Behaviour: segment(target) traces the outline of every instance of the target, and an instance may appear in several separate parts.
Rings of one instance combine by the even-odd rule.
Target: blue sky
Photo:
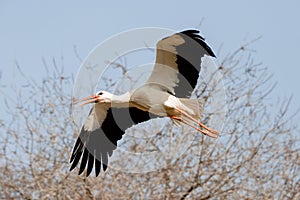
[[[246,41],[262,36],[260,40],[251,46],[256,50],[254,56],[257,62],[261,62],[269,68],[270,73],[274,74],[273,81],[279,82],[271,98],[287,97],[293,94],[294,99],[292,104],[293,110],[300,106],[300,96],[299,83],[300,65],[298,60],[300,52],[300,28],[299,24],[300,14],[300,1],[295,0],[279,1],[262,0],[243,1],[239,0],[217,1],[205,1],[197,0],[178,3],[169,0],[165,1],[84,1],[59,1],[55,0],[42,3],[41,1],[6,1],[0,0],[0,71],[2,75],[0,85],[16,84],[15,60],[30,77],[37,78],[45,73],[42,64],[43,56],[49,64],[54,56],[58,61],[63,56],[63,64],[68,72],[76,73],[80,65],[80,61],[76,57],[73,49],[76,45],[79,55],[83,58],[99,43],[112,35],[132,28],[149,27],[163,27],[178,30],[197,27],[202,20],[201,32],[216,52],[222,45],[221,56],[233,51]]]

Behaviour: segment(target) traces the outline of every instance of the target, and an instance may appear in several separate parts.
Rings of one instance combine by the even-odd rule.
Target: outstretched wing
[[[112,108],[107,104],[95,104],[91,110],[89,115],[85,123],[82,128],[79,136],[74,146],[71,156],[70,160],[71,166],[70,171],[74,169],[81,159],[81,161],[78,175],[81,174],[86,168],[87,170],[86,176],[89,176],[94,166],[96,176],[98,176],[101,170],[101,165],[104,172],[107,168],[108,164],[108,159],[116,148],[118,140],[120,140],[125,132],[125,130],[133,125],[150,119],[149,113],[138,109],[133,107],[129,108]]]
[[[196,85],[201,67],[201,58],[205,55],[215,57],[215,55],[209,46],[205,43],[205,39],[199,35],[199,30],[187,30],[170,36],[165,38],[161,40],[157,43],[156,58],[155,66],[151,75],[147,83],[155,83],[160,84],[168,88],[168,91],[178,97],[190,97],[190,96]]]

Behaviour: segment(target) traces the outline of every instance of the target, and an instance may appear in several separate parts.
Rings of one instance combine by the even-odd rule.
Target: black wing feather
[[[74,144],[74,149],[70,159],[70,163],[73,162],[74,159],[76,155],[77,149],[78,149],[81,144],[82,146],[81,140],[78,138],[76,141],[75,146]]]
[[[77,165],[81,159],[79,174],[83,172],[86,167],[87,169],[86,176],[89,176],[94,166],[95,171],[95,175],[98,176],[101,171],[101,165],[104,172],[107,168],[108,164],[108,159],[116,148],[118,140],[120,140],[125,132],[125,130],[133,125],[150,119],[149,113],[135,108],[110,108],[107,110],[107,114],[100,128],[92,131],[88,131],[82,128],[79,136],[74,146],[70,161],[71,164],[70,171],[74,169]],[[156,116],[150,116],[153,117],[158,117]]]
[[[88,177],[92,171],[94,163],[94,157],[92,153],[89,153],[89,158],[88,163],[86,176]]]
[[[84,149],[84,154],[83,152],[82,160],[80,166],[80,168],[78,174],[81,174],[84,170],[86,166],[89,154],[89,153],[87,149]]]
[[[177,59],[176,64],[177,62],[179,72],[178,79],[179,79],[179,83],[174,89],[177,97],[190,97],[191,94],[196,86],[199,75],[201,68],[201,59],[205,54],[210,56],[215,57],[215,55],[210,47],[206,43],[204,38],[199,35],[199,30],[189,30],[178,33],[185,41],[185,43],[181,45],[176,47],[177,55],[176,54]]]
[[[97,177],[99,174],[101,170],[101,161],[99,159],[95,159],[95,176]],[[99,156],[98,154],[97,158]]]

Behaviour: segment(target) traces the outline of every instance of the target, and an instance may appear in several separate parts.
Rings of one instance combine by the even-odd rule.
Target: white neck
[[[121,95],[113,95],[112,100],[111,106],[113,107],[122,108],[126,107],[130,107],[129,102],[130,104],[130,96],[131,96],[129,92],[126,93]]]

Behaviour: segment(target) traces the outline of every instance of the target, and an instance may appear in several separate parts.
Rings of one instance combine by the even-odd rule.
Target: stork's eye
[[[104,92],[99,92],[98,95],[102,95],[103,93]]]

